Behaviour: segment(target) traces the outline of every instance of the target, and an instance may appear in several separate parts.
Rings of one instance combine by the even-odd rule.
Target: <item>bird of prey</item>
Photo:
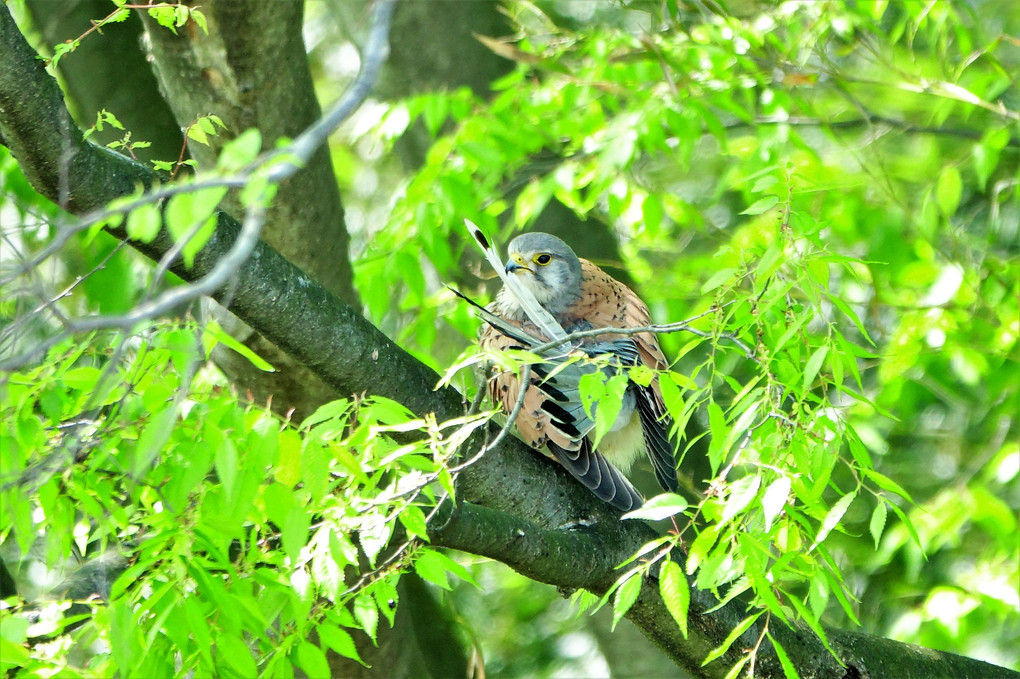
[[[595,495],[623,512],[642,506],[642,498],[624,475],[642,451],[648,455],[659,483],[666,491],[678,492],[674,443],[671,436],[672,422],[664,406],[656,375],[647,387],[628,379],[620,413],[594,450],[593,445],[595,423],[582,404],[578,383],[584,375],[600,371],[607,379],[639,364],[658,371],[668,367],[655,335],[647,332],[630,335],[609,332],[541,351],[542,362],[530,365],[531,376],[515,423],[522,439],[536,450],[545,449]],[[649,325],[649,309],[630,288],[614,279],[591,262],[577,257],[565,241],[546,233],[532,232],[517,237],[509,244],[503,287],[481,315],[487,322],[480,334],[479,343],[488,350],[534,349],[549,341],[550,335],[600,328],[631,328]],[[522,385],[515,371],[495,369],[488,382],[489,395],[509,414],[514,409]],[[549,325],[535,318],[521,297],[532,297],[551,317]],[[485,249],[488,245],[478,231],[476,237]],[[598,361],[578,360],[578,352],[587,357]]]

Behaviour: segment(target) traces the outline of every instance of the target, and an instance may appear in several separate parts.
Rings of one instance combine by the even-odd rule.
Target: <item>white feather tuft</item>
[[[534,325],[542,330],[549,339],[563,339],[567,334],[560,324],[555,319],[537,300],[532,292],[526,288],[513,276],[508,275],[496,249],[489,241],[478,226],[466,218],[465,224],[473,240],[499,276],[507,288],[513,295],[521,308]]]

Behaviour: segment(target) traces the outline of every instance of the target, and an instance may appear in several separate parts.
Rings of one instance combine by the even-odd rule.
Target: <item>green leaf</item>
[[[825,631],[815,616],[801,601],[799,597],[791,595],[788,599],[790,604],[796,609],[801,620],[809,626],[830,653],[836,656],[828,641]],[[840,590],[834,590],[839,594]]]
[[[751,216],[759,215],[769,210],[778,204],[780,200],[778,196],[770,195],[771,196],[766,196],[756,201],[739,214]]]
[[[864,476],[872,481],[881,488],[898,495],[913,503],[911,496],[898,484],[884,475],[872,469],[863,469]]]
[[[353,606],[353,615],[361,627],[375,644],[376,641],[379,613],[375,600],[371,595],[363,592],[355,598]]]
[[[640,593],[643,578],[640,571],[636,570],[630,572],[630,576],[619,587],[616,592],[614,600],[612,629],[614,629],[618,623],[635,603]]]
[[[824,361],[829,349],[828,345],[823,345],[816,350],[807,361],[804,373],[802,387],[802,391],[807,392],[813,383]]]
[[[356,645],[351,635],[343,629],[328,623],[322,623],[316,628],[320,641],[340,656],[353,659],[365,666],[358,653]]]
[[[764,531],[769,531],[775,518],[783,511],[790,493],[792,483],[790,477],[784,475],[774,481],[766,488],[761,501],[765,526]]]
[[[254,367],[265,372],[276,372],[274,367],[251,349],[228,333],[216,321],[210,321],[205,325],[203,337],[203,345],[207,359],[213,347],[217,344],[222,344],[247,359]]]
[[[162,226],[162,216],[157,206],[150,203],[146,203],[131,211],[126,218],[125,228],[130,238],[146,243],[151,242],[158,234]]]
[[[734,642],[761,616],[763,612],[758,612],[745,618],[732,630],[721,644],[708,653],[701,666],[705,666],[714,660],[725,654]]]
[[[644,199],[642,205],[643,223],[646,230],[649,234],[656,234],[660,230],[663,216],[662,202],[656,194],[648,194]]]
[[[915,544],[923,550],[925,549],[924,543],[921,540],[912,522],[906,514],[894,504],[890,503],[888,505],[903,523]]]
[[[592,445],[594,449],[605,435],[611,431],[622,408],[624,396],[629,383],[628,376],[624,373],[615,375],[605,381],[605,389],[595,408],[595,427]]]
[[[401,523],[410,535],[418,537],[428,542],[427,525],[424,513],[421,508],[415,505],[408,505],[398,516]]]
[[[300,667],[309,678],[313,679],[331,677],[331,672],[325,655],[317,646],[305,641],[300,641],[295,648],[295,652],[291,660],[299,667]],[[256,676],[256,672],[240,675],[252,677]]]
[[[853,427],[847,424],[845,430],[845,440],[847,441],[848,447],[855,461],[860,465],[862,469],[871,469],[873,465],[870,454]]]
[[[233,634],[220,632],[216,640],[216,650],[217,666],[222,667],[230,667],[240,677],[250,677],[257,676],[257,667],[250,650],[241,639]]]
[[[216,164],[222,171],[232,171],[240,169],[257,158],[262,146],[262,139],[260,131],[256,128],[249,128],[233,139],[224,144]]]
[[[768,189],[775,185],[780,180],[774,175],[768,174],[758,178],[755,182],[751,189],[751,193],[759,193]]]
[[[696,537],[691,546],[688,555],[686,566],[686,573],[691,576],[714,545],[724,527],[717,524],[706,528]]]
[[[290,559],[292,564],[296,564],[300,561],[301,551],[308,542],[311,523],[307,508],[303,506],[293,506],[288,513],[285,522],[281,528],[281,542],[284,554]]]
[[[196,124],[189,127],[187,131],[187,137],[196,142],[208,146],[209,144],[208,139],[208,135],[201,125]]]
[[[751,654],[746,654],[735,663],[724,676],[723,679],[737,679],[745,665],[751,660]]]
[[[823,520],[817,536],[812,546],[809,551],[818,546],[837,525],[857,495],[857,490],[843,495],[832,507],[827,513]]]
[[[887,518],[887,509],[885,501],[880,498],[872,514],[869,524],[869,531],[874,540],[876,550],[878,549],[881,536],[885,526]]]
[[[448,581],[446,567],[446,561],[440,557],[441,555],[433,550],[426,549],[419,552],[414,562],[415,570],[420,577],[446,590],[451,590],[452,588]]]
[[[756,497],[761,485],[761,475],[754,474],[740,478],[730,485],[730,491],[718,523],[724,524],[730,521],[746,509]]]
[[[141,478],[148,469],[155,458],[160,453],[170,437],[176,422],[176,409],[170,404],[152,415],[139,436],[133,461],[132,474],[135,478]]]
[[[296,432],[290,429],[283,429],[279,435],[279,454],[277,464],[274,473],[276,480],[287,487],[292,488],[301,480],[301,458],[302,440]]]
[[[690,591],[688,582],[680,566],[671,560],[667,560],[662,565],[659,575],[660,594],[664,604],[672,617],[676,622],[684,638],[688,638],[688,614],[690,598]]]
[[[985,132],[980,143],[974,145],[973,161],[979,187],[982,192],[986,190],[988,180],[991,176],[998,164],[1001,152],[1009,141],[1010,132],[1007,127],[996,129],[991,129]]]
[[[936,198],[940,213],[946,217],[954,215],[960,203],[962,192],[962,179],[959,170],[951,165],[944,168],[939,177],[936,189]]]
[[[227,502],[231,502],[234,498],[237,491],[238,454],[234,442],[227,438],[217,449],[214,464],[217,476],[225,491]]]
[[[786,679],[800,679],[800,676],[785,650],[770,632],[766,632],[768,638],[771,642],[782,667]]]
[[[673,493],[664,493],[649,499],[639,508],[623,515],[622,519],[640,519],[653,521],[665,519],[685,511],[689,505],[686,499]]]
[[[731,279],[737,270],[731,267],[718,270],[702,285],[700,290],[701,294],[705,294],[717,288]]]
[[[205,245],[214,233],[217,222],[216,211],[227,191],[226,187],[213,187],[175,195],[168,200],[165,215],[165,226],[176,243],[186,241],[182,250],[182,257],[187,267],[192,266],[195,256]]]
[[[713,400],[708,405],[710,443],[708,456],[712,467],[712,474],[717,474],[727,452],[725,443],[729,436],[729,429],[722,408]]]

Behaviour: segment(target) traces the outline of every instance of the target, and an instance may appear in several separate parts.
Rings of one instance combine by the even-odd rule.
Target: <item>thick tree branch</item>
[[[614,567],[655,535],[649,526],[635,521],[619,522],[617,514],[573,481],[565,471],[535,455],[517,440],[506,440],[461,474],[460,497],[469,503],[436,518],[436,542],[506,561],[536,579],[570,589],[582,585],[597,593],[604,592],[620,574]],[[351,308],[318,285],[269,246],[260,242],[235,278],[228,307],[249,324],[315,372],[341,393],[373,393],[399,400],[417,414],[434,413],[440,420],[460,415],[465,407],[459,394],[451,388],[432,390],[439,376],[405,352]],[[5,6],[0,9],[0,134],[38,191],[79,215],[154,179],[144,167],[85,142],[71,122],[58,87],[22,37]],[[840,667],[813,635],[775,625],[772,629],[804,677],[960,677],[1016,677],[1016,673],[975,661],[863,635],[829,630],[830,641],[847,665]],[[683,640],[650,581],[627,616],[678,662],[701,676],[720,677],[761,632],[753,626],[723,658],[702,669],[699,663],[709,649],[721,642],[744,613],[736,602],[708,614],[714,602],[708,593],[692,590],[691,639]],[[190,282],[208,274],[237,240],[240,226],[232,217],[221,213],[216,234],[188,269],[176,261],[171,269]],[[756,668],[761,677],[784,676],[773,652],[762,647]],[[160,259],[174,243],[165,232],[149,244],[131,243],[153,259]]]

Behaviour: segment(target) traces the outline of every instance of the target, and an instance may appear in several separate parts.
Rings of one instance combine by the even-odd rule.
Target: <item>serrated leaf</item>
[[[338,627],[327,623],[323,623],[318,626],[316,630],[321,641],[340,656],[353,659],[364,665],[359,655],[354,641],[351,635],[344,630]]]
[[[871,469],[863,469],[865,477],[875,482],[880,488],[896,494],[913,503],[911,496],[898,484],[884,475]]]
[[[825,631],[815,616],[800,600],[798,596],[790,596],[788,599],[790,604],[796,609],[801,620],[811,628],[822,642],[826,649],[835,656],[835,653],[829,644]]]
[[[825,517],[810,551],[817,547],[838,524],[850,505],[857,495],[857,490],[843,495],[832,507],[828,512]]]
[[[686,499],[673,493],[664,493],[649,499],[639,508],[623,515],[622,519],[641,519],[654,521],[664,519],[680,513],[687,509],[688,503]]]
[[[712,525],[705,529],[696,537],[691,546],[688,555],[686,566],[686,571],[688,575],[692,575],[712,547],[715,543],[723,527],[719,525]]]
[[[664,562],[659,574],[660,595],[666,608],[677,624],[683,637],[688,638],[688,615],[690,599],[690,593],[689,584],[682,570],[678,564],[670,560]]]
[[[616,626],[636,601],[640,593],[643,579],[641,573],[636,571],[617,589],[614,600],[612,629],[615,630]]]
[[[330,668],[325,655],[319,648],[306,641],[301,641],[297,644],[292,660],[309,678],[327,677],[331,676]],[[253,673],[240,676],[255,676]]]
[[[765,526],[765,532],[769,531],[775,518],[781,513],[785,506],[791,489],[792,482],[789,476],[782,476],[774,481],[766,488],[761,501]]]
[[[785,650],[770,632],[766,633],[771,642],[782,667],[786,679],[800,679],[800,676]]]
[[[368,594],[362,593],[354,600],[353,609],[353,615],[367,635],[376,643],[376,638],[378,623],[379,612],[375,600]]]
[[[708,653],[701,665],[703,667],[726,653],[731,646],[762,614],[762,611],[751,615],[742,620],[729,634],[721,644]]]
[[[756,201],[739,214],[753,216],[764,213],[778,204],[780,200],[778,196],[770,195],[772,196],[766,196]]]
[[[204,145],[208,145],[208,136],[205,130],[204,131],[200,125],[196,124],[189,127],[187,131],[187,137],[192,140]]]
[[[754,474],[739,479],[730,485],[730,492],[723,509],[722,516],[719,521],[720,524],[725,524],[734,518],[750,505],[757,495],[761,482],[761,476]]]
[[[448,581],[444,562],[440,559],[438,553],[432,550],[422,550],[418,555],[414,563],[415,570],[423,579],[436,585],[443,589],[448,590],[452,589]]]
[[[869,452],[854,429],[850,425],[846,425],[845,436],[850,451],[855,461],[864,469],[871,469],[873,465]]]
[[[889,503],[889,506],[902,522],[911,536],[915,544],[920,548],[925,559],[927,559],[927,555],[924,552],[925,547],[908,516],[894,504]]]
[[[722,408],[713,400],[708,406],[710,442],[708,455],[713,475],[717,473],[727,451],[724,444],[729,434],[729,429]]]
[[[428,542],[427,525],[424,514],[420,507],[413,505],[408,505],[398,516],[401,523],[409,534],[420,538]]]
[[[374,566],[375,560],[387,543],[391,535],[391,524],[387,522],[380,516],[374,516],[364,523],[358,533],[360,546],[370,563]]]
[[[750,661],[751,655],[747,654],[740,658],[729,670],[726,675],[724,675],[723,679],[737,679],[746,664]]]
[[[880,498],[876,507],[873,511],[869,524],[869,531],[874,540],[876,550],[878,549],[881,537],[885,527],[887,518],[887,509],[885,501]]]

